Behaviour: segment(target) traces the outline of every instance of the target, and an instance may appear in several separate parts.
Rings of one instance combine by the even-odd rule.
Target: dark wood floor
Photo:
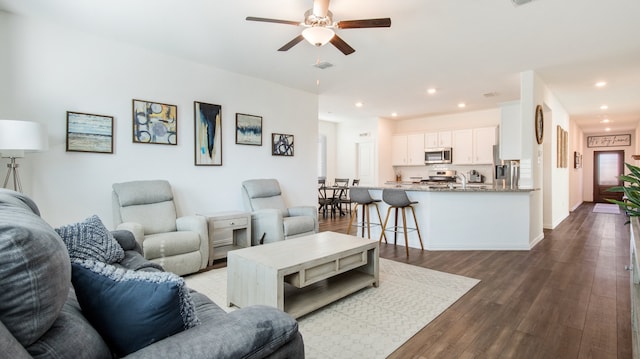
[[[407,260],[404,247],[382,243],[380,250],[381,257],[432,269],[479,279],[480,283],[440,316],[419,332],[389,357],[398,358],[631,358],[631,343],[629,273],[623,267],[629,264],[629,228],[624,215],[592,213],[593,203],[584,203],[554,230],[545,232],[545,239],[530,251],[423,251],[411,249]],[[345,232],[348,225],[348,216],[326,219],[319,215],[321,231]]]

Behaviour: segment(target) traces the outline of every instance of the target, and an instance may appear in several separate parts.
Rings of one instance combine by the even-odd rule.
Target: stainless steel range
[[[456,181],[456,176],[457,174],[455,170],[432,170],[428,172],[428,177],[421,180],[421,184],[431,185],[446,184]]]

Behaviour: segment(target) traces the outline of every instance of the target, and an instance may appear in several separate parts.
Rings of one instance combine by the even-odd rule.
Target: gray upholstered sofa
[[[77,262],[71,263],[68,247],[56,231],[42,219],[34,202],[25,196],[13,191],[0,189],[0,281],[2,287],[0,297],[0,358],[114,358],[118,356],[96,327],[91,325],[87,312],[81,309],[82,297],[71,285],[72,275],[75,281]],[[202,294],[188,290],[199,324],[170,336],[157,339],[152,343],[125,356],[131,358],[304,358],[304,346],[295,320],[285,313],[273,308],[262,306],[247,307],[227,313]],[[168,272],[160,272],[158,265],[145,260],[140,254],[140,248],[129,231],[110,232],[124,251],[124,257],[112,266],[124,269],[122,273],[163,274],[182,279]],[[133,326],[124,328],[120,335],[135,336]],[[108,297],[111,303],[120,298]],[[149,298],[138,298],[142,303]]]

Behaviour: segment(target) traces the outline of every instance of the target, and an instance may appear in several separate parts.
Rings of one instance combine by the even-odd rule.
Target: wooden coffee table
[[[332,232],[324,232],[316,234],[228,252],[227,265],[227,304],[242,307],[257,304],[269,305],[280,309],[297,318],[357,291],[371,285],[377,288],[379,281],[379,259],[378,242],[349,235]]]

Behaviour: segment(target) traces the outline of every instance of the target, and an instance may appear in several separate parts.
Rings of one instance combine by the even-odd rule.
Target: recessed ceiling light
[[[603,81],[599,81],[601,82],[596,82],[595,85],[597,87],[602,87],[606,86],[607,83]]]
[[[610,121],[610,120],[606,118],[602,120],[601,119],[600,123],[609,123]]]
[[[356,102],[355,105],[357,107],[363,107],[364,104],[361,102]]]
[[[465,108],[466,106],[466,104],[464,103],[460,103],[456,106],[458,106],[458,108]]]
[[[606,129],[605,127],[605,131],[607,132],[611,131],[611,129],[607,127]]]
[[[602,110],[607,110],[608,108],[608,106],[606,105],[601,105],[600,108]]]
[[[393,117],[397,117],[399,115],[395,112],[394,112],[390,115]]]
[[[436,88],[429,88],[427,91],[428,94],[435,94],[437,92]]]

